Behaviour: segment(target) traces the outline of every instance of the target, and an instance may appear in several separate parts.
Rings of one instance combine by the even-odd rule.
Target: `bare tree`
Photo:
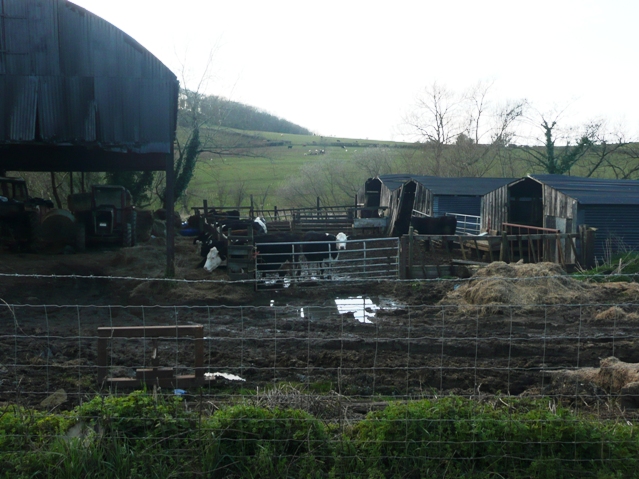
[[[424,95],[417,100],[416,109],[405,118],[405,123],[417,134],[424,146],[431,154],[432,162],[431,173],[437,176],[443,176],[444,151],[445,145],[451,144],[463,130],[462,105],[462,98],[439,83],[435,82],[425,89]]]
[[[388,148],[377,147],[363,148],[353,154],[353,162],[370,177],[375,177],[379,175],[392,173],[394,169],[394,165],[393,156]]]
[[[492,83],[479,82],[460,95],[436,84],[426,90],[426,95],[419,100],[417,108],[407,120],[409,126],[421,139],[431,164],[425,172],[440,176],[483,176],[492,168],[497,156],[497,151],[510,143],[514,136],[514,126],[522,115],[526,106],[526,100],[509,101],[503,104],[498,104],[490,99]]]

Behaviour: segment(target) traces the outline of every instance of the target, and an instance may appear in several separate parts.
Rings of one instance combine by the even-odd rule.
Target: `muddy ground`
[[[256,292],[251,284],[229,283],[223,269],[210,274],[195,267],[200,260],[189,238],[176,238],[176,281],[151,281],[139,278],[163,278],[165,242],[159,238],[132,248],[94,249],[81,254],[0,254],[0,403],[18,403],[38,406],[55,391],[63,389],[68,396],[60,408],[68,408],[108,387],[97,382],[97,327],[203,324],[205,337],[205,371],[237,375],[242,381],[219,377],[187,392],[218,400],[238,394],[241,389],[254,389],[289,381],[310,392],[336,392],[355,402],[371,402],[390,397],[421,397],[454,393],[477,397],[489,394],[531,395],[552,394],[597,408],[611,399],[610,392],[589,385],[552,382],[552,370],[599,366],[600,360],[612,356],[631,363],[639,362],[637,343],[639,320],[639,289],[636,284],[592,285],[566,277],[555,265],[517,265],[493,264],[469,280],[410,282],[327,282],[309,287]],[[109,377],[135,377],[135,369],[151,365],[152,341],[139,339],[113,339],[108,350]],[[179,374],[192,373],[193,345],[190,339],[167,338],[157,342],[160,366],[174,367]],[[335,302],[336,298],[355,301],[349,312]]]

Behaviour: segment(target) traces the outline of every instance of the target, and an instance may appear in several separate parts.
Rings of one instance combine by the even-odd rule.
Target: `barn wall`
[[[560,218],[573,219],[577,216],[577,201],[565,194],[547,185],[543,185],[544,205],[544,216],[556,217]]]
[[[0,32],[4,45],[0,52],[0,142],[45,142],[51,145],[67,144],[80,145],[140,153],[171,153],[174,135],[179,84],[175,75],[145,48],[121,30],[86,10],[64,0],[3,0],[3,13],[0,17]]]
[[[481,231],[496,230],[501,230],[503,223],[508,221],[508,206],[509,200],[508,189],[508,185],[505,185],[484,195],[481,202]]]
[[[578,217],[583,219],[583,224],[597,229],[595,243],[595,255],[599,262],[606,259],[607,250],[611,249],[613,253],[632,250],[639,251],[639,208],[635,205],[579,205]]]
[[[454,213],[466,215],[481,216],[481,210],[482,196],[476,196],[444,195],[434,195],[432,203],[432,216],[442,216],[448,213]]]
[[[413,209],[418,211],[432,216],[432,192],[421,184],[416,182],[415,200],[414,201]]]
[[[388,207],[386,215],[389,219],[387,227],[386,235],[390,236],[392,233],[400,211],[401,197],[403,186],[392,191],[388,189],[388,203],[384,206]]]

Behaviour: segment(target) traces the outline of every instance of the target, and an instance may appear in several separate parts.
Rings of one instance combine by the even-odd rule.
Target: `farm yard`
[[[605,122],[588,123],[583,138],[576,127],[549,121],[540,110],[540,136],[520,136],[520,120],[529,125],[531,106],[525,100],[491,112],[487,83],[458,97],[433,83],[433,98],[418,107],[435,114],[437,137],[430,137],[431,119],[419,113],[399,142],[325,136],[254,107],[210,94],[186,88],[186,64],[181,79],[161,60],[115,25],[70,1],[3,0],[3,34],[0,159],[0,478],[162,478],[166,477],[337,478],[616,478],[637,476],[639,461],[639,354],[636,347],[639,318],[639,188],[636,145],[631,136],[609,130]],[[481,132],[494,119],[498,130]],[[451,124],[468,125],[450,135]],[[454,98],[455,108],[438,109]],[[303,108],[315,115],[312,101]]]
[[[639,289],[635,283],[589,284],[565,275],[559,266],[550,263],[530,264],[494,263],[477,271],[472,278],[429,281],[317,281],[311,286],[255,291],[252,282],[231,282],[223,268],[210,273],[194,267],[200,261],[190,238],[176,238],[176,279],[163,280],[163,241],[160,237],[131,248],[94,250],[74,255],[3,254],[0,266],[3,305],[0,309],[0,402],[41,407],[55,391],[64,390],[66,399],[59,406],[66,410],[108,389],[108,383],[98,384],[98,327],[203,325],[203,369],[210,374],[200,388],[193,386],[183,389],[217,401],[233,401],[246,390],[257,390],[278,384],[295,384],[306,390],[339,393],[350,406],[350,414],[357,418],[387,398],[421,398],[453,394],[476,398],[487,395],[532,396],[561,394],[563,399],[599,411],[610,398],[620,394],[625,384],[610,388],[601,383],[567,382],[560,372],[599,367],[601,360],[614,356],[627,363],[639,362],[636,341]],[[136,378],[136,369],[157,367],[173,368],[176,375],[193,373],[194,340],[176,337],[174,333],[157,340],[134,338],[112,338],[108,347],[107,378]],[[158,361],[153,363],[152,353],[157,348]]]

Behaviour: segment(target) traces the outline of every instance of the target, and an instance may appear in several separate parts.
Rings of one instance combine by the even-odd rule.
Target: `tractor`
[[[30,198],[27,185],[23,178],[15,177],[0,177],[0,245],[19,250],[32,250],[36,248],[36,244],[41,238],[41,224],[44,217],[53,207],[53,203],[49,200],[45,200],[41,198]]]
[[[132,203],[130,192],[122,186],[116,185],[93,185],[90,193],[82,193],[70,195],[68,199],[68,204],[78,223],[84,225],[84,229],[87,243],[109,243],[118,244],[125,247],[130,247],[136,244],[136,231],[137,213]]]

